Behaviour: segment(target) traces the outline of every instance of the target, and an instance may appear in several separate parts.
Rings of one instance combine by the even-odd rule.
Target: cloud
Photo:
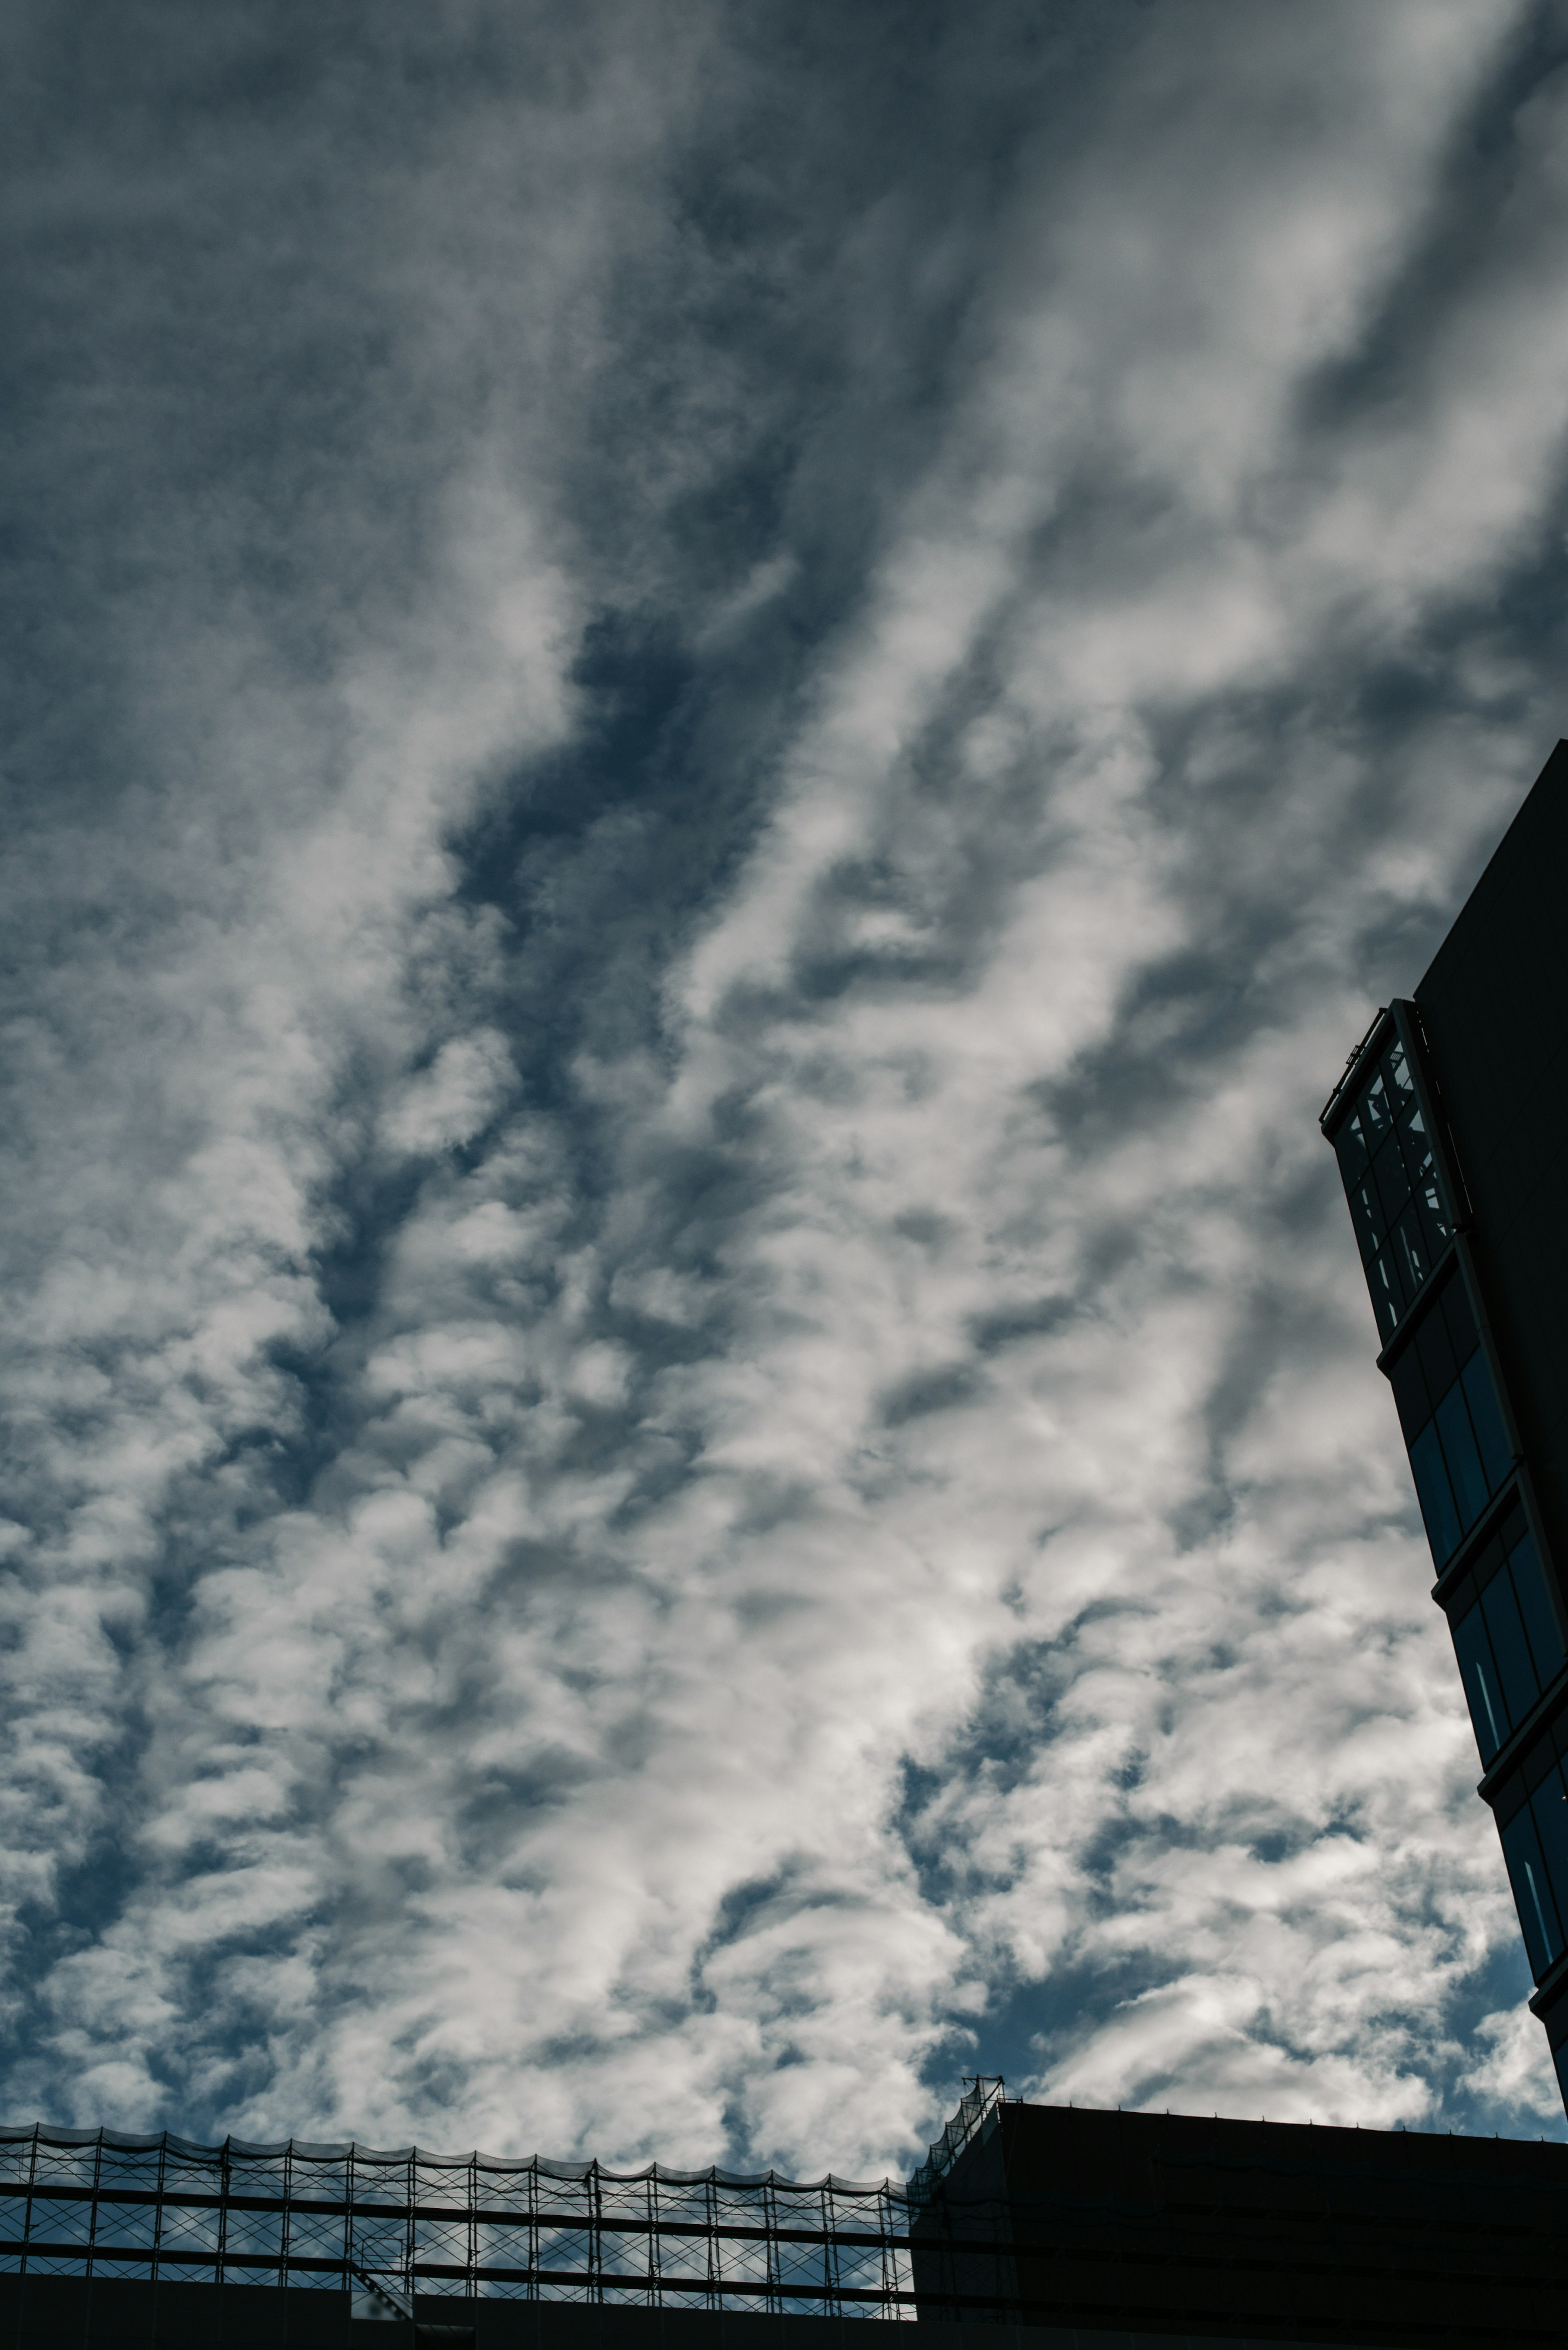
[[[504,1036],[492,1029],[450,1038],[441,1045],[430,1066],[410,1081],[385,1121],[386,1137],[393,1149],[412,1156],[435,1153],[470,1141],[489,1124],[515,1078]]]
[[[1546,2055],[1513,2031],[1524,1970],[1316,1107],[1374,1001],[1411,982],[1554,735],[1563,432],[1557,35],[1544,16],[1428,0],[1378,10],[982,12],[663,11],[209,14],[193,53],[153,11],[123,91],[110,55],[76,89],[49,11],[15,35],[20,86],[59,130],[25,152],[40,255],[17,346],[47,396],[19,419],[27,672],[6,760],[19,805],[8,922],[5,1384],[16,1430],[6,1590],[9,2103],[60,2119],[873,2174],[907,2161],[976,2063],[1048,2094],[1326,2118],[1541,2126]]]

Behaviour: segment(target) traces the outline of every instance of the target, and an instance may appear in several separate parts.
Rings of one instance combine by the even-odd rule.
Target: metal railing
[[[929,2148],[927,2160],[909,2178],[907,2192],[910,2205],[917,2208],[928,2203],[939,2181],[949,2172],[967,2146],[976,2137],[987,2134],[996,2113],[1005,2101],[1005,2082],[1002,2076],[975,2076],[968,2093],[963,2096],[954,2116]]]
[[[1371,1041],[1388,1014],[1389,1006],[1380,1006],[1374,1014],[1366,1031],[1348,1056],[1344,1068],[1319,1116],[1320,1128],[1324,1129],[1347,1087]]]

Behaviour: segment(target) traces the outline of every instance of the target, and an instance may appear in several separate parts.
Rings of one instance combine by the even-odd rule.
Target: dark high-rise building
[[[1376,1317],[1380,1367],[1391,1385],[1438,1576],[1431,1595],[1449,1621],[1484,1769],[1478,1792],[1494,1812],[1536,1989],[1531,2006],[1542,2022],[1568,2104],[1568,742],[1559,743],[1410,999],[1394,1002],[1374,1020],[1322,1114],[1323,1131],[1335,1149]]]

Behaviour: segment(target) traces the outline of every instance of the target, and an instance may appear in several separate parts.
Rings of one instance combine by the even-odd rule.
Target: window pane
[[[1441,1253],[1450,1235],[1450,1228],[1441,1211],[1435,1205],[1435,1186],[1428,1183],[1419,1183],[1417,1188],[1416,1199],[1419,1222],[1429,1256],[1434,1262]]]
[[[1380,1074],[1373,1082],[1363,1097],[1360,1106],[1360,1114],[1370,1149],[1375,1152],[1392,1127],[1392,1118],[1384,1078]]]
[[[1461,1383],[1456,1382],[1438,1406],[1435,1417],[1462,1526],[1469,1528],[1481,1513],[1490,1495],[1473,1434]]]
[[[1506,1550],[1495,1533],[1474,1558],[1469,1575],[1465,1578],[1479,1597],[1494,1575],[1503,1571],[1506,1562]],[[1511,1518],[1511,1526],[1516,1540],[1519,1527],[1513,1525]]]
[[[1431,1409],[1421,1371],[1418,1355],[1413,1345],[1407,1344],[1391,1366],[1388,1374],[1402,1428],[1407,1445],[1430,1417]]]
[[[1339,1128],[1334,1139],[1334,1147],[1347,1192],[1367,1165],[1368,1152],[1359,1115],[1353,1113]]]
[[[1364,1259],[1374,1252],[1380,1243],[1385,1229],[1385,1220],[1369,1175],[1359,1183],[1347,1188],[1347,1198],[1358,1244]]]
[[[1396,1041],[1386,1054],[1384,1065],[1389,1079],[1391,1097],[1400,1110],[1415,1100],[1415,1090],[1402,1042]]]
[[[1443,1462],[1435,1423],[1429,1422],[1408,1450],[1415,1483],[1434,1559],[1439,1567],[1447,1561],[1459,1539],[1460,1528]]]
[[[1406,1166],[1408,1187],[1413,1192],[1417,1187],[1417,1180],[1430,1158],[1430,1153],[1418,1115],[1403,1117],[1396,1129],[1396,1139]]]
[[[1430,1261],[1414,1206],[1407,1205],[1395,1230],[1394,1243],[1404,1282],[1412,1298],[1419,1289],[1430,1269]]]
[[[1416,1149],[1420,1138],[1409,1137],[1412,1186],[1428,1243],[1435,1257],[1451,1234],[1451,1222],[1439,1187],[1434,1159],[1429,1149]]]
[[[1522,1720],[1541,1692],[1510,1576],[1501,1574],[1487,1586],[1480,1604],[1490,1641],[1511,1728]]]
[[[1560,1770],[1554,1770],[1531,1797],[1531,1805],[1558,1918],[1568,1901],[1568,1804]],[[1557,1948],[1563,1947],[1560,1932]]]
[[[1435,1300],[1421,1317],[1413,1341],[1419,1352],[1429,1394],[1438,1399],[1447,1392],[1457,1376],[1459,1366],[1455,1359],[1446,1324],[1439,1309],[1441,1300]]]
[[[1509,1563],[1520,1612],[1531,1647],[1537,1676],[1543,1689],[1555,1679],[1565,1659],[1564,1648],[1534,1540],[1527,1534],[1511,1553]]]
[[[1390,1138],[1379,1151],[1373,1163],[1372,1171],[1386,1221],[1391,1223],[1399,1214],[1410,1197],[1410,1186],[1402,1156],[1394,1139]]]
[[[1505,1741],[1509,1726],[1503,1710],[1480,1608],[1474,1607],[1450,1627],[1481,1760],[1488,1766]]]
[[[1555,1908],[1546,1877],[1531,1808],[1528,1804],[1501,1830],[1501,1842],[1532,1973],[1539,1981],[1563,1945]]]
[[[1428,1139],[1421,1109],[1412,1089],[1398,1104],[1396,1115],[1397,1129],[1404,1139],[1407,1154],[1414,1152],[1417,1157],[1428,1148]]]
[[[1453,1347],[1455,1363],[1462,1367],[1479,1344],[1479,1336],[1463,1282],[1456,1274],[1444,1283],[1441,1295],[1442,1308]]]
[[[1462,1382],[1490,1492],[1497,1492],[1511,1472],[1512,1460],[1494,1387],[1483,1353],[1478,1348],[1464,1369]]]
[[[1421,1181],[1430,1182],[1433,1191],[1433,1206],[1448,1222],[1447,1203],[1441,1191],[1431,1140],[1419,1108],[1412,1103],[1400,1113],[1397,1130],[1410,1173],[1413,1190]]]
[[[1403,1308],[1403,1295],[1389,1258],[1386,1253],[1372,1258],[1366,1269],[1379,1333],[1385,1344],[1393,1334]]]

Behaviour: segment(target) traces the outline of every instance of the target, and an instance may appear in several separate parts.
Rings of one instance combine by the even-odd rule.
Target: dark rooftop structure
[[[1568,2144],[1043,2106],[1003,2098],[999,2082],[977,2085],[967,2136],[925,2188],[912,2225],[916,2288],[961,2322],[1000,2318],[1037,2329],[1040,2343],[1265,2343],[1492,2350],[1568,2340]]]
[[[1484,1772],[1478,1790],[1496,1817],[1548,2041],[1568,2101],[1568,1255],[1562,1246],[1568,1161],[1568,743],[1559,743],[1411,997],[1380,1011],[1324,1109],[1322,1128],[1336,1151],[1377,1322],[1380,1367],[1390,1381],[1437,1573],[1433,1594],[1451,1630]]]

